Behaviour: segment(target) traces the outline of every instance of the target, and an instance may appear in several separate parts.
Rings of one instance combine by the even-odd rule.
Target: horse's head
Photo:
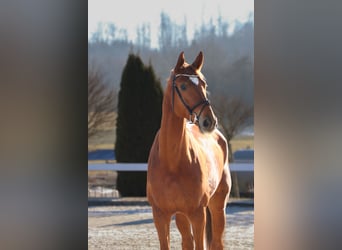
[[[207,91],[206,93],[207,84],[205,78],[201,72],[204,59],[203,54],[201,51],[192,64],[185,63],[184,51],[179,56],[177,63],[171,75],[172,93],[172,104],[173,110],[177,116],[185,118],[197,124],[202,132],[212,132],[215,128],[217,124],[217,119],[207,98]]]

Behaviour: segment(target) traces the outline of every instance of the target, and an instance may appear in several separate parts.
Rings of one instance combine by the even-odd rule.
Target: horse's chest
[[[199,144],[200,146],[197,150],[202,156],[201,160],[202,170],[205,174],[207,178],[207,182],[209,190],[209,193],[212,194],[216,189],[219,183],[221,175],[220,174],[220,170],[222,163],[223,159],[220,159],[219,155],[215,153],[215,152],[219,150],[218,145],[209,140],[199,140]]]
[[[170,173],[165,175],[164,180],[161,181],[165,184],[164,185],[165,189],[170,190],[174,190],[181,191],[183,192],[178,192],[185,194],[190,193],[195,191],[192,189],[200,189],[203,185],[203,179],[202,172],[196,167],[191,168],[187,166],[183,167],[187,169],[184,169],[176,173]]]
[[[158,186],[155,190],[156,199],[160,206],[165,206],[172,209],[177,210],[181,208],[192,206],[196,207],[200,205],[202,199],[205,194],[203,187],[203,181],[201,177],[201,172],[193,170],[192,172],[182,171],[180,173],[174,174],[163,175],[159,180]]]

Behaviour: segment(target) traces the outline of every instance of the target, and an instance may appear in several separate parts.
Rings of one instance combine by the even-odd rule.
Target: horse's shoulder
[[[227,140],[223,134],[217,129],[214,130],[215,138],[217,142],[220,146],[221,147],[223,152],[224,152],[225,158],[224,156],[225,160],[228,156],[228,144]]]
[[[225,137],[220,130],[216,129],[215,128],[214,132],[216,136],[218,142],[222,142],[220,143],[227,145],[227,141]]]
[[[187,123],[187,125],[186,127],[189,133],[193,135],[193,139],[194,138],[201,141],[206,140],[212,140],[212,139],[218,143],[219,144],[223,146],[227,145],[227,141],[223,134],[217,129],[216,129],[210,134],[203,134],[200,130],[197,125],[191,123]]]

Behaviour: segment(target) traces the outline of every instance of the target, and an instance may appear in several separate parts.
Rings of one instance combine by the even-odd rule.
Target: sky
[[[185,15],[187,22],[188,38],[192,38],[195,29],[199,27],[202,22],[207,23],[212,16],[214,22],[220,13],[224,20],[232,24],[234,21],[245,22],[250,17],[250,13],[254,13],[254,0],[199,0],[195,1],[177,0],[168,1],[160,0],[126,0],[122,1],[110,0],[88,0],[88,38],[95,31],[99,22],[105,23],[110,22],[114,23],[117,27],[126,29],[128,32],[129,39],[134,41],[137,27],[143,23],[150,23],[151,27],[151,33],[152,47],[157,46],[158,36],[158,29],[160,22],[160,13],[163,11],[169,15],[172,21],[183,25]],[[232,25],[230,32],[235,28]]]

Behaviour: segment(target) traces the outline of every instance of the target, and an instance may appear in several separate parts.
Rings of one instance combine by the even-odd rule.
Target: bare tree
[[[233,98],[229,99],[227,96],[222,94],[210,99],[212,99],[215,112],[218,117],[219,121],[219,125],[221,129],[227,140],[229,149],[229,161],[233,160],[232,156],[232,152],[231,141],[235,135],[247,126],[251,124],[253,116],[253,106],[248,105],[240,98]]]
[[[115,116],[117,96],[115,89],[110,89],[108,85],[104,81],[103,74],[99,70],[94,67],[89,67],[88,70],[88,139],[98,134],[98,132],[109,126],[113,126],[115,121]]]
[[[105,28],[103,23],[101,21],[97,26],[96,31],[92,33],[90,41],[94,43],[103,43],[105,40],[104,36],[104,32]]]
[[[150,24],[148,23],[144,23],[140,25],[139,25],[136,30],[137,32],[136,44],[141,48],[151,48],[151,31]]]

